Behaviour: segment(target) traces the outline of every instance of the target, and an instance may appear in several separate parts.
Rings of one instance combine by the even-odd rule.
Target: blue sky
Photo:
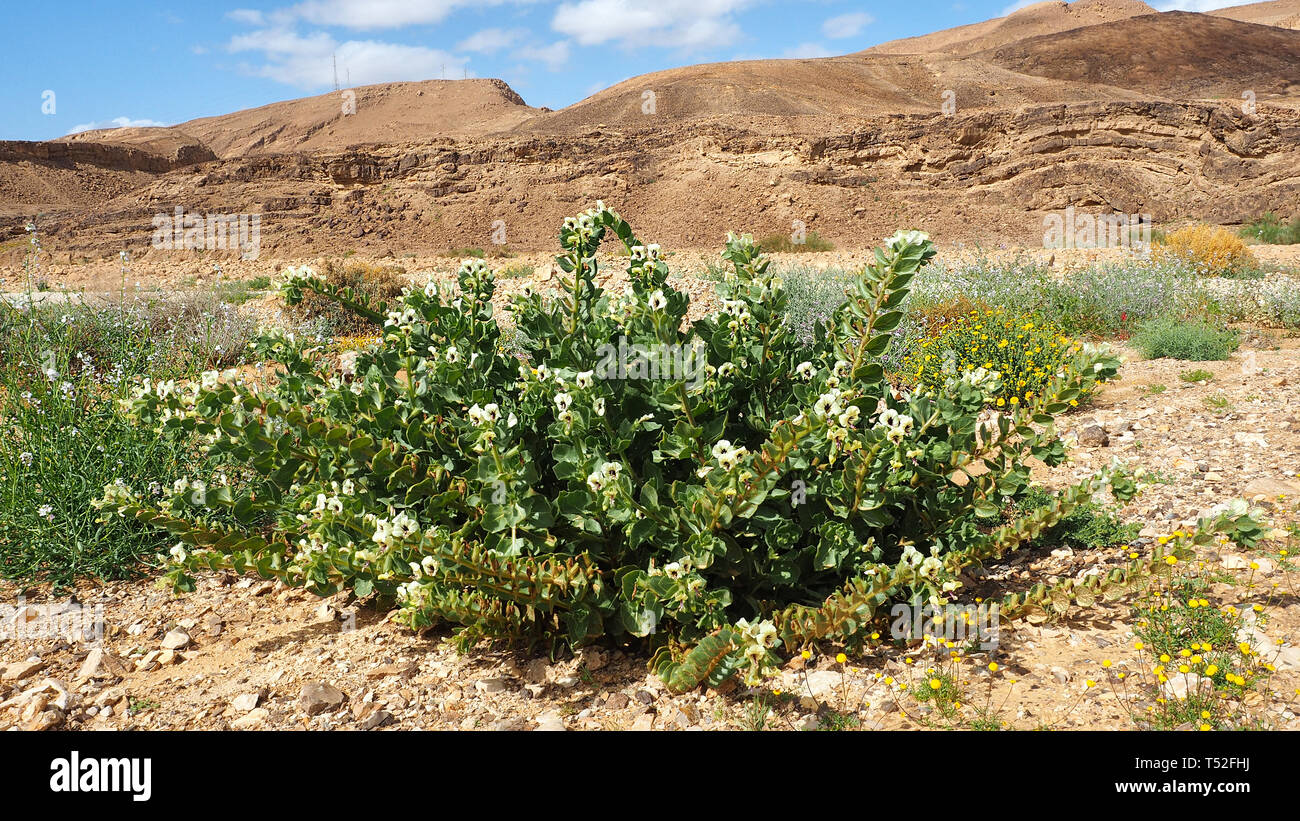
[[[281,3],[215,0],[193,5],[132,0],[14,3],[6,5],[7,41],[0,53],[0,103],[4,110],[0,139],[51,139],[75,130],[119,124],[170,124],[331,90],[333,83],[332,55],[337,55],[340,85],[471,76],[503,78],[532,105],[560,108],[633,75],[691,63],[738,59],[820,56],[853,52],[881,42],[996,17],[1026,2],[1008,5],[1009,0],[912,0],[908,2],[828,0],[313,0]],[[1152,5],[1202,10],[1236,4],[1229,0],[1167,0]]]

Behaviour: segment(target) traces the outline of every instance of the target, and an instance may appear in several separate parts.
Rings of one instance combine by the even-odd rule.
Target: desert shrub
[[[1014,406],[1033,401],[1057,379],[1057,374],[1068,367],[1082,349],[1083,345],[1027,315],[1010,313],[1001,308],[970,311],[947,323],[923,340],[903,363],[902,376],[924,393],[940,393],[952,375],[979,368],[1000,375],[998,390],[989,391],[989,399],[997,407]],[[1070,400],[1074,405],[1087,398],[1089,391],[1085,389]]]
[[[805,265],[787,267],[781,271],[780,279],[787,301],[784,319],[795,339],[804,346],[811,348],[820,334],[819,328],[828,326],[836,309],[844,302],[846,294],[853,280],[852,275],[840,268],[822,269]],[[718,281],[723,280],[729,272],[724,269],[718,272]]]
[[[807,233],[800,242],[793,235],[778,233],[767,236],[758,241],[758,245],[764,252],[775,253],[796,253],[825,252],[834,250],[834,244],[828,240],[819,236],[817,232],[813,231]]]
[[[1080,505],[1055,525],[1045,531],[1040,539],[1048,544],[1067,546],[1076,549],[1095,549],[1125,544],[1137,538],[1141,526],[1135,523],[1124,523],[1111,511],[1091,500]],[[1028,512],[1048,507],[1054,502],[1055,496],[1043,487],[1033,486],[1017,504],[1018,509]]]
[[[1207,296],[1213,303],[1215,312],[1225,320],[1235,322],[1249,322],[1270,327],[1294,328],[1300,326],[1300,280],[1293,276],[1276,276],[1260,281],[1210,280],[1206,283]]]
[[[140,304],[104,308],[68,305],[17,312],[0,303],[0,575],[26,583],[46,581],[65,587],[79,577],[124,578],[138,572],[140,559],[156,554],[166,541],[159,532],[119,520],[100,524],[90,503],[102,494],[103,484],[124,476],[155,498],[192,457],[183,438],[163,437],[129,422],[117,412],[116,403],[128,397],[133,377],[145,375],[171,376],[201,360],[188,339],[194,328],[172,324],[185,315],[185,308]]]
[[[366,300],[380,305],[399,296],[407,284],[404,267],[392,265],[381,265],[357,261],[326,260],[321,268],[320,273],[325,282],[336,288],[351,291],[351,298]],[[372,329],[369,322],[344,308],[335,301],[313,293],[307,293],[301,302],[290,307],[290,317],[296,322],[319,322],[326,332],[335,335],[360,336]]]
[[[918,276],[911,296],[913,309],[928,305],[936,305],[960,297],[982,304],[1001,307],[1011,312],[1029,314],[1038,311],[1043,305],[1042,284],[1053,277],[1051,269],[1042,264],[1021,256],[1010,260],[996,260],[981,256],[973,261],[935,266],[927,269]]]
[[[1237,332],[1203,319],[1181,319],[1177,317],[1166,317],[1151,320],[1141,326],[1132,338],[1132,343],[1147,359],[1168,358],[1197,361],[1224,360],[1237,348],[1239,341]]]
[[[1041,317],[1070,335],[1100,337],[1128,334],[1144,320],[1172,314],[1187,315],[1201,310],[1203,296],[1192,267],[1176,259],[1153,260],[1134,256],[1122,261],[1089,267],[1060,278],[1048,276],[1039,285],[1041,301],[1033,308]]]
[[[313,291],[382,326],[383,340],[340,371],[333,358],[284,335],[267,335],[259,348],[282,364],[284,377],[265,389],[222,378],[182,393],[140,386],[130,412],[140,423],[207,440],[211,471],[237,467],[250,475],[229,485],[195,474],[156,503],[129,480],[105,487],[103,510],[167,529],[179,542],[169,579],[184,591],[201,568],[253,572],[327,596],[343,589],[397,599],[399,620],[414,628],[449,623],[461,648],[489,638],[571,647],[605,639],[651,647],[655,672],[677,691],[741,673],[752,682],[775,670],[776,651],[827,641],[862,643],[894,601],[941,604],[961,587],[960,570],[1016,549],[1105,487],[1126,500],[1136,488],[1122,469],[1108,468],[1064,492],[1049,506],[989,531],[977,519],[1011,504],[1028,486],[1031,456],[1054,466],[1066,457],[1051,420],[1077,396],[1116,374],[1118,360],[1102,350],[1081,346],[1028,402],[979,421],[1000,380],[985,367],[957,372],[926,394],[894,392],[880,363],[914,275],[935,252],[920,232],[896,233],[861,270],[810,351],[784,321],[789,299],[750,237],[729,237],[724,255],[734,270],[717,288],[722,310],[686,326],[689,296],[672,288],[658,247],[641,242],[626,222],[599,204],[561,229],[561,291],[553,297],[524,292],[509,303],[524,356],[505,351],[493,309],[494,277],[481,260],[461,265],[458,291],[444,294],[432,281],[382,312],[307,271],[292,272],[283,289],[290,303]],[[628,247],[627,290],[611,294],[598,286],[596,250],[609,237]],[[1008,598],[1007,612],[1042,612],[1048,590]],[[1119,575],[1079,583],[1089,596],[1124,589]],[[239,526],[212,519],[227,510]]]
[[[1241,237],[1222,227],[1195,224],[1169,232],[1162,243],[1154,246],[1152,252],[1157,260],[1170,259],[1187,263],[1194,267],[1199,274],[1209,276],[1232,276],[1256,268],[1258,264]]]
[[[1300,215],[1294,216],[1289,222],[1285,222],[1271,212],[1265,212],[1263,215],[1242,227],[1238,233],[1241,237],[1265,244],[1293,244],[1300,243]]]

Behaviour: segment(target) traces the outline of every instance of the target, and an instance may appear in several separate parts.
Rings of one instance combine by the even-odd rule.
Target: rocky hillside
[[[729,229],[764,234],[789,232],[794,219],[845,247],[872,242],[901,225],[923,226],[945,239],[983,238],[1035,243],[1041,239],[1043,213],[1069,206],[1152,215],[1158,222],[1188,216],[1231,224],[1268,209],[1286,210],[1300,200],[1300,179],[1295,172],[1300,112],[1266,107],[1248,117],[1236,105],[1182,102],[1115,102],[1040,106],[1013,110],[883,117],[862,127],[814,136],[779,135],[714,121],[672,128],[629,130],[608,128],[566,138],[520,134],[466,142],[445,140],[326,153],[259,156],[212,162],[168,174],[62,227],[58,239],[102,254],[126,244],[143,253],[153,214],[181,205],[194,212],[262,212],[262,252],[272,254],[406,251],[490,245],[493,222],[503,220],[510,248],[551,248],[559,220],[602,197],[656,239],[675,247],[714,247]]]
[[[335,93],[194,121],[172,128],[101,132],[50,143],[12,143],[0,148],[0,214],[13,217],[0,239],[21,231],[20,216],[44,210],[53,247],[88,256],[148,247],[152,216],[181,207],[192,213],[260,213],[263,252],[278,255],[354,250],[382,254],[489,245],[493,224],[503,220],[509,247],[548,248],[559,220],[602,197],[666,244],[713,247],[728,229],[785,234],[796,220],[841,244],[868,243],[902,225],[921,225],[947,239],[1030,241],[1041,234],[1043,212],[1071,206],[1152,214],[1156,220],[1244,221],[1268,209],[1291,212],[1300,194],[1300,31],[1206,14],[1156,13],[1138,0],[1080,0],[1039,4],[998,19],[835,58],[701,64],[632,78],[557,112],[533,109],[498,79],[398,83],[356,88],[355,115]],[[1243,18],[1274,20],[1286,9],[1243,7]],[[1242,113],[1242,91],[1253,91],[1259,111]]]

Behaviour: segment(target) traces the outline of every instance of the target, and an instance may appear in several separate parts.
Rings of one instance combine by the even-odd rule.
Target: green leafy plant
[[[1094,549],[1124,544],[1136,538],[1140,530],[1140,525],[1133,523],[1124,523],[1110,511],[1090,500],[1080,505],[1043,534],[1042,540],[1050,544],[1058,544],[1077,549]],[[1050,506],[1055,498],[1050,492],[1040,487],[1034,486],[1017,505],[1020,509],[1029,511]]]
[[[1190,369],[1179,373],[1180,380],[1187,383],[1193,383],[1212,380],[1215,376],[1212,372],[1202,369]]]
[[[1265,212],[1264,214],[1241,228],[1239,232],[1241,237],[1254,240],[1261,243],[1282,245],[1300,243],[1300,215],[1295,216],[1288,223],[1271,212]]]
[[[1147,359],[1164,358],[1196,361],[1225,360],[1239,345],[1239,336],[1237,332],[1203,319],[1193,319],[1185,320],[1174,317],[1166,317],[1152,320],[1140,326],[1132,339],[1133,344]]]
[[[48,582],[64,588],[80,578],[123,579],[140,573],[141,565],[166,546],[163,534],[118,521],[99,524],[91,504],[114,477],[128,476],[142,480],[144,493],[159,499],[162,491],[193,458],[193,450],[183,437],[161,437],[122,418],[115,403],[130,396],[131,378],[150,377],[161,382],[203,369],[239,364],[245,359],[251,325],[204,294],[196,301],[129,301],[107,306],[64,305],[15,310],[0,300],[0,575],[25,583]]]
[[[197,476],[178,482],[160,503],[123,481],[105,488],[103,511],[167,529],[178,540],[170,580],[183,591],[199,569],[253,572],[328,596],[343,589],[397,599],[397,619],[413,628],[449,623],[461,648],[496,638],[571,647],[606,639],[643,644],[654,651],[651,668],[675,691],[740,674],[753,683],[774,671],[779,646],[790,650],[826,641],[859,644],[893,601],[943,602],[957,593],[961,568],[1015,551],[1104,488],[1127,500],[1137,487],[1123,469],[1109,468],[1064,491],[1047,506],[990,531],[976,520],[1025,493],[1032,457],[1054,466],[1066,457],[1052,417],[1118,369],[1118,360],[1107,351],[1082,345],[1029,402],[980,420],[1000,380],[984,368],[955,373],[928,395],[894,391],[880,365],[914,276],[936,253],[925,234],[901,231],[874,252],[809,350],[785,323],[786,295],[752,238],[729,236],[724,256],[734,269],[717,287],[721,310],[687,326],[688,296],[668,285],[668,269],[657,246],[642,242],[621,217],[600,204],[563,224],[560,293],[548,297],[525,290],[509,302],[520,353],[507,350],[492,308],[495,280],[482,260],[461,265],[458,291],[444,294],[433,281],[384,305],[331,285],[308,271],[291,271],[282,289],[290,303],[314,292],[381,326],[383,338],[341,367],[320,348],[279,333],[265,336],[258,349],[281,364],[281,379],[266,389],[220,377],[181,391],[141,385],[129,410],[140,423],[206,440],[211,467],[230,477],[228,483]],[[596,253],[607,238],[627,248],[627,289],[611,294],[598,286]],[[1041,606],[1038,590],[1008,602],[1017,613]]]

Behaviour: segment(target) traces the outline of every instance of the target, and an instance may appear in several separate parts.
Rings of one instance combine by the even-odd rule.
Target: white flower
[[[661,310],[667,307],[667,300],[662,290],[657,290],[649,297],[648,304],[651,310]]]
[[[724,362],[718,367],[717,371],[718,377],[726,377],[735,371],[735,365],[731,362]]]
[[[25,467],[30,467],[33,463],[34,457],[32,453],[24,451],[20,454],[19,459]]]
[[[219,385],[220,373],[214,370],[204,371],[201,376],[201,385],[204,390],[213,390]]]
[[[453,345],[448,347],[445,353],[445,358],[448,363],[457,363],[460,361],[461,357],[457,347]]]
[[[929,237],[927,233],[916,230],[905,231],[899,230],[885,241],[887,246],[895,252],[904,245],[920,245],[929,242]]]
[[[554,402],[560,412],[566,412],[572,405],[573,399],[571,395],[564,392],[555,394]]]
[[[803,361],[796,368],[796,375],[808,382],[814,375],[814,368],[812,363],[808,361]]]
[[[728,453],[731,449],[731,444],[729,440],[719,440],[712,448],[712,453],[715,458],[720,458],[723,454]]]
[[[51,505],[46,504],[39,507],[37,511],[38,517],[51,521],[53,520],[52,511],[53,509]]]
[[[832,389],[832,391],[822,394],[814,405],[814,411],[817,416],[821,418],[825,418],[831,416],[838,416],[842,411],[839,399],[840,395],[838,391]]]
[[[438,293],[438,289],[435,281],[431,279],[427,283],[424,288],[424,295],[427,297],[432,298],[436,297]]]
[[[174,561],[179,562],[184,562],[188,554],[183,543],[178,543],[170,549],[170,554]]]
[[[606,407],[606,403],[604,397],[598,397],[593,400],[593,409],[597,416],[603,417],[605,415]]]
[[[577,387],[580,389],[590,388],[593,383],[593,379],[594,371],[590,370],[587,371],[579,372],[576,376],[575,382]]]

